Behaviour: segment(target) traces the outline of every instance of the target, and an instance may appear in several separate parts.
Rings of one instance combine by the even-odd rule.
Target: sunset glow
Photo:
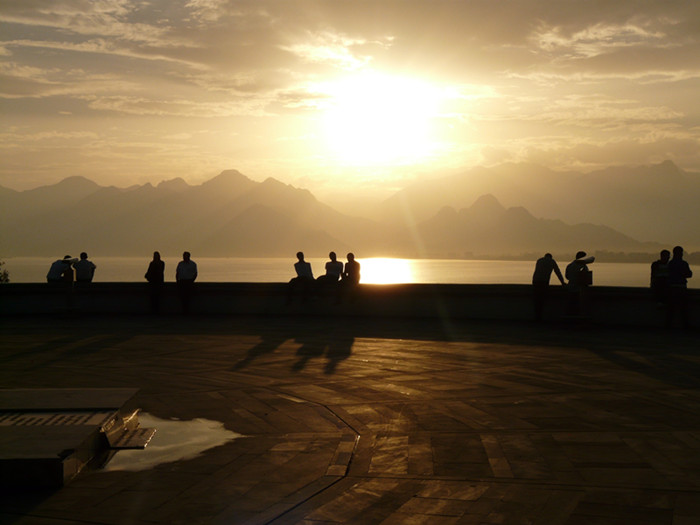
[[[612,165],[657,163],[669,159],[684,169],[700,170],[698,114],[697,15],[695,2],[656,1],[630,4],[567,2],[553,9],[550,2],[530,0],[502,8],[491,1],[374,2],[233,0],[169,0],[102,2],[40,0],[5,2],[0,13],[0,100],[5,101],[0,136],[0,185],[22,191],[78,174],[101,184],[127,186],[177,177],[198,184],[226,169],[236,169],[259,182],[269,177],[310,190],[322,200],[334,196],[383,199],[410,181],[449,170],[509,162],[536,163],[555,169],[598,169]]]
[[[385,258],[368,258],[362,260],[362,283],[369,284],[387,284],[410,283],[414,281],[414,278],[410,260],[405,259]]]
[[[150,0],[146,1],[11,0],[0,7],[0,159],[0,188],[23,192],[78,176],[102,186],[123,188],[178,179],[197,187],[226,170],[235,170],[258,184],[270,179],[305,191],[342,214],[376,219],[379,207],[406,188],[477,170],[445,195],[437,206],[468,207],[482,194],[492,194],[505,206],[524,206],[536,217],[602,224],[636,236],[636,218],[617,222],[567,206],[552,188],[566,178],[546,173],[582,174],[628,166],[672,165],[692,178],[700,176],[700,83],[698,1],[605,2],[528,0],[507,3],[490,0],[373,1],[309,0]],[[437,212],[430,206],[401,211],[404,220],[420,221]],[[636,196],[632,183],[623,182],[615,195]],[[597,184],[586,188],[601,197],[612,194]],[[617,202],[598,206],[603,210],[621,210]],[[481,168],[502,172],[488,178]],[[457,197],[470,186],[469,198]],[[655,231],[646,240],[662,239]],[[330,239],[343,237],[329,230]]]
[[[433,151],[435,138],[431,134],[432,120],[436,118],[441,95],[437,88],[421,81],[375,73],[356,75],[326,86],[330,101],[323,117],[323,132],[329,149],[339,161],[355,165],[398,164],[423,160]]]

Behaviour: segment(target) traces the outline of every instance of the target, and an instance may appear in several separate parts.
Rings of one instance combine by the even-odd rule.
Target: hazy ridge
[[[460,209],[486,194],[491,194],[506,207],[524,207],[536,217],[562,221],[569,225],[583,223],[607,226],[639,240],[670,244],[683,244],[689,249],[700,249],[700,184],[700,174],[683,171],[670,161],[652,165],[614,167],[588,173],[558,172],[534,164],[505,164],[492,168],[477,167],[451,176],[414,184],[400,191],[382,204],[377,216],[387,221],[408,220],[420,223],[432,217],[445,205]]]
[[[126,188],[103,187],[83,177],[70,177],[57,184],[20,192],[0,187],[0,219],[3,225],[0,249],[1,256],[59,256],[84,250],[96,255],[146,255],[155,250],[174,255],[186,249],[203,256],[291,256],[300,249],[312,256],[324,256],[329,251],[354,251],[361,256],[446,257],[507,257],[547,251],[567,255],[578,250],[616,252],[651,252],[680,243],[693,250],[700,246],[698,198],[700,194],[700,180],[668,161],[657,165],[611,169],[587,174],[556,172],[538,166],[508,164],[495,168],[475,168],[458,175],[407,187],[383,203],[372,218],[345,215],[318,200],[312,193],[271,178],[259,183],[234,170],[228,170],[200,185],[190,185],[181,178]]]

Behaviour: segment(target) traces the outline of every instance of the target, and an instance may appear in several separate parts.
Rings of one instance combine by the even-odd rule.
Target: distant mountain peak
[[[200,188],[219,193],[230,194],[238,194],[250,188],[256,183],[236,170],[223,170],[220,174],[209,180],[201,184]]]
[[[224,170],[218,175],[209,180],[201,185],[220,184],[228,184],[238,182],[250,181],[250,179],[241,173],[237,170],[232,169],[230,170]]]
[[[440,220],[453,219],[457,217],[458,215],[457,211],[451,206],[445,206],[440,209],[436,215],[436,218]]]
[[[650,166],[650,172],[654,175],[666,177],[682,177],[683,172],[674,162],[669,159],[667,159],[658,164],[654,164]]]
[[[70,176],[62,180],[53,186],[59,187],[66,188],[98,188],[98,184],[87,178],[82,176],[74,175],[76,176]]]
[[[171,191],[178,192],[185,191],[191,187],[183,178],[179,177],[173,179],[161,181],[157,186],[158,189],[163,189]]]
[[[287,185],[273,177],[267,177],[262,183],[263,185],[270,186],[286,187],[289,185]]]
[[[507,220],[520,221],[528,221],[536,219],[527,209],[521,206],[516,207],[512,207],[507,209],[504,216]]]
[[[506,210],[494,195],[490,194],[484,194],[476,199],[476,200],[469,209],[471,212],[480,213],[495,213],[493,212],[502,213],[506,211]]]
[[[286,184],[272,177],[267,177],[259,186],[258,191],[269,196],[275,196],[279,198],[292,199],[296,202],[299,203],[297,199],[301,198],[305,201],[316,201],[316,199],[311,192],[305,189],[297,188],[290,184]],[[287,203],[292,202],[290,199]]]
[[[77,198],[88,195],[102,188],[98,184],[82,176],[71,176],[61,180],[57,184],[42,186],[23,192],[29,195],[39,196],[40,195],[62,195],[69,198]]]
[[[230,177],[247,178],[241,172],[235,169],[229,169],[227,170],[223,170],[219,175],[219,176]]]

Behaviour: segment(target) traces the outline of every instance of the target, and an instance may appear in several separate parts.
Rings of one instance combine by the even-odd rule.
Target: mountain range
[[[324,257],[331,249],[341,254],[353,250],[359,257],[382,256],[425,257],[504,257],[549,251],[567,256],[576,251],[655,252],[660,246],[681,242],[700,247],[698,232],[690,226],[698,225],[698,210],[686,204],[700,197],[698,181],[669,162],[654,166],[588,174],[564,173],[529,165],[505,165],[494,169],[476,168],[465,173],[408,187],[381,204],[372,218],[346,215],[317,200],[311,192],[269,178],[259,183],[234,170],[227,170],[201,185],[190,185],[181,178],[125,188],[103,187],[83,177],[70,177],[56,184],[20,192],[0,186],[0,256],[56,256],[85,250],[93,256],[149,256],[154,249],[173,256],[187,250],[199,256],[293,257],[300,249],[309,256]]]
[[[608,226],[635,238],[665,244],[680,244],[693,249],[700,249],[700,174],[682,170],[669,160],[654,165],[613,167],[588,173],[554,171],[540,165],[507,163],[493,168],[478,167],[449,176],[414,184],[398,192],[382,204],[375,215],[378,219],[392,223],[421,222],[431,218],[444,206],[451,206],[458,209],[486,194],[491,194],[507,207],[524,207],[536,217],[561,220],[568,224],[588,223]]]

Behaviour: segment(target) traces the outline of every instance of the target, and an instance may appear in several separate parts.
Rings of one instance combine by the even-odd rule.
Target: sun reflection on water
[[[386,284],[411,283],[415,280],[412,266],[410,261],[405,259],[383,258],[369,258],[361,260],[361,282],[367,284]]]

